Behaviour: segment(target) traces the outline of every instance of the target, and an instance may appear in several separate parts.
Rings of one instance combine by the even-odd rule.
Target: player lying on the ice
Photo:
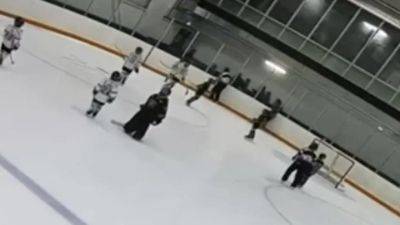
[[[199,99],[209,88],[214,81],[211,77],[210,79],[209,79],[205,82],[198,85],[197,84],[197,89],[194,96],[187,100],[186,103],[187,106],[190,106],[190,104]]]
[[[293,183],[292,181],[291,187],[295,188],[300,187],[303,181],[308,175],[312,173],[313,167],[313,161],[314,161],[316,157],[315,153],[319,147],[318,143],[314,142],[312,142],[308,147],[300,150],[293,158],[293,162],[285,172],[282,178],[282,182],[283,182],[287,181],[290,175],[295,171],[296,171],[295,177]]]
[[[102,82],[97,84],[93,90],[93,99],[91,105],[89,109],[86,113],[87,116],[94,118],[105,104],[108,103],[112,103],[115,99],[118,93],[118,89],[120,85],[122,78],[119,72],[115,71],[116,72],[113,72],[110,78],[106,79]]]
[[[257,118],[253,119],[253,124],[251,129],[248,135],[245,136],[246,139],[250,139],[250,140],[254,139],[255,135],[257,129],[264,127],[273,119],[274,119],[281,109],[282,107],[282,101],[279,99],[278,99],[271,105],[271,109],[270,110],[266,109],[264,109],[261,115]]]
[[[324,161],[326,158],[327,157],[326,154],[322,153],[318,156],[318,158],[314,160],[313,160],[312,164],[313,166],[312,170],[310,174],[304,174],[304,176],[300,184],[299,183],[299,187],[303,187],[309,179],[311,177],[317,173],[324,165]]]
[[[142,54],[143,50],[141,47],[137,47],[135,50],[135,52],[130,53],[125,59],[124,66],[123,64],[121,75],[122,75],[122,79],[121,84],[124,85],[128,77],[134,70],[137,75],[139,73],[139,69],[141,65],[142,59]]]
[[[0,52],[0,65],[2,65],[3,61],[14,51],[18,50],[20,46],[20,42],[22,37],[22,34],[23,30],[21,29],[25,22],[23,18],[19,17],[16,17],[13,25],[9,25],[5,28],[3,37],[3,41]]]
[[[126,133],[136,140],[141,140],[144,136],[150,125],[156,125],[160,124],[165,117],[168,109],[168,101],[169,103],[168,97],[171,93],[171,90],[168,88],[163,88],[159,93],[151,95],[145,103],[140,106],[140,110],[132,117],[132,119],[125,123],[123,127],[125,132]]]

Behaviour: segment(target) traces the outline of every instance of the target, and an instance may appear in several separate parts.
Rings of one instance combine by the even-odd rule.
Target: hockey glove
[[[109,98],[107,102],[109,103],[112,103],[115,99],[116,98],[110,98],[110,100]]]
[[[135,67],[135,69],[134,69],[136,73],[139,73],[139,68]]]
[[[98,92],[95,87],[92,92],[94,96],[95,95],[98,93]]]
[[[161,120],[156,120],[152,122],[152,125],[156,126],[160,124],[161,122]]]

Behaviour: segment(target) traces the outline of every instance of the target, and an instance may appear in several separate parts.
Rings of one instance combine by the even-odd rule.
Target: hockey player
[[[96,85],[94,89],[93,90],[93,99],[91,105],[89,109],[86,113],[87,116],[94,118],[105,104],[108,103],[112,103],[115,99],[118,93],[118,89],[122,80],[122,78],[121,74],[117,71],[116,71],[112,73],[111,77]]]
[[[277,99],[272,105],[270,110],[266,109],[264,109],[261,115],[257,118],[253,120],[253,124],[251,129],[248,135],[245,136],[246,139],[253,140],[255,136],[256,130],[258,129],[266,126],[268,122],[275,118],[281,109],[282,103],[280,99]]]
[[[184,82],[188,73],[188,69],[190,65],[187,61],[181,60],[180,60],[173,65],[168,76],[166,77],[165,82],[170,85],[168,85],[166,86],[174,87],[174,85],[178,82]]]
[[[22,28],[25,22],[23,18],[19,17],[16,17],[13,25],[8,25],[4,31],[3,40],[0,53],[0,65],[3,65],[2,64],[7,57],[13,52],[11,51],[15,51],[19,49],[23,31]]]
[[[139,69],[141,65],[142,60],[142,56],[143,50],[141,47],[137,47],[135,50],[135,52],[131,52],[125,59],[124,66],[123,64],[121,75],[122,75],[122,79],[121,84],[124,85],[128,77],[134,70],[137,75],[139,73]]]
[[[288,179],[292,172],[296,171],[295,179],[294,180],[291,185],[292,189],[293,188],[301,187],[304,177],[305,177],[312,172],[313,168],[313,164],[311,163],[316,159],[315,150],[316,152],[319,146],[317,142],[312,142],[307,148],[300,150],[298,154],[296,154],[293,158],[294,161],[285,172],[282,178],[281,178],[283,183],[284,182]]]
[[[216,102],[218,101],[223,90],[227,87],[231,80],[230,71],[230,69],[226,67],[222,74],[220,74],[219,78],[218,78],[214,87],[212,88],[210,97],[211,97],[212,100]]]
[[[324,161],[326,158],[327,157],[326,154],[322,153],[318,156],[318,158],[312,162],[313,167],[310,174],[304,174],[304,176],[300,184],[298,185],[301,187],[303,187],[311,176],[315,175],[324,165]]]
[[[155,126],[161,123],[166,116],[167,111],[168,107],[168,101],[169,103],[168,97],[171,93],[171,90],[168,88],[163,88],[159,93],[151,95],[145,103],[140,106],[140,110],[134,115],[132,119],[125,123],[123,127],[125,132],[129,135],[134,139],[140,141],[144,136],[150,125],[154,125]]]
[[[197,86],[197,89],[194,96],[187,100],[186,105],[189,106],[190,106],[190,104],[199,99],[209,88],[214,81],[211,77],[210,79],[209,79],[205,82]]]

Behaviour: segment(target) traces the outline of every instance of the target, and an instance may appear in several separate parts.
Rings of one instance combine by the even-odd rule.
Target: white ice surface
[[[12,65],[7,61],[0,69],[0,154],[84,223],[94,225],[158,225],[288,225],[362,225],[366,224],[383,225],[400,225],[400,219],[348,186],[344,193],[337,191],[320,177],[314,177],[303,190],[291,190],[278,181],[290,161],[290,157],[293,153],[287,146],[263,132],[259,132],[253,144],[242,139],[250,127],[248,123],[220,107],[204,99],[194,103],[191,109],[184,105],[184,88],[176,87],[172,96],[167,118],[161,125],[151,128],[142,143],[135,142],[110,123],[111,118],[126,122],[137,110],[139,105],[151,94],[160,89],[163,78],[145,69],[137,76],[133,76],[122,89],[115,103],[105,106],[95,120],[87,119],[83,113],[90,104],[92,87],[106,75],[101,70],[111,71],[120,68],[122,59],[90,46],[38,28],[26,26],[21,50],[14,54],[16,64]],[[66,220],[64,215],[50,206],[44,197],[33,190],[30,183],[23,179],[17,180],[13,172],[0,167],[0,225],[15,225],[38,224],[43,225],[80,224]],[[0,17],[0,28],[11,22],[8,18]]]

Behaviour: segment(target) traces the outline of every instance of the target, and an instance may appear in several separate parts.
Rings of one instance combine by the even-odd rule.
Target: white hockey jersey
[[[185,63],[180,61],[174,64],[173,65],[170,72],[170,75],[173,76],[181,81],[185,80],[188,73],[188,67],[185,67]]]
[[[140,66],[142,61],[142,55],[140,54],[136,54],[133,52],[132,51],[125,59],[125,61],[123,67],[125,67],[131,70],[135,70],[133,69],[138,68],[138,70]]]
[[[23,30],[13,25],[9,25],[5,28],[3,38],[3,45],[8,48],[11,49],[15,49],[20,47],[20,43],[22,36],[22,34]]]
[[[93,90],[95,91],[94,98],[95,99],[100,102],[105,103],[106,103],[111,100],[112,101],[116,98],[120,84],[119,82],[116,82],[110,79],[105,79],[104,81],[96,85],[95,89]]]
[[[225,84],[229,84],[231,80],[230,74],[227,72],[225,72],[221,74],[218,79],[217,82],[221,82]]]

